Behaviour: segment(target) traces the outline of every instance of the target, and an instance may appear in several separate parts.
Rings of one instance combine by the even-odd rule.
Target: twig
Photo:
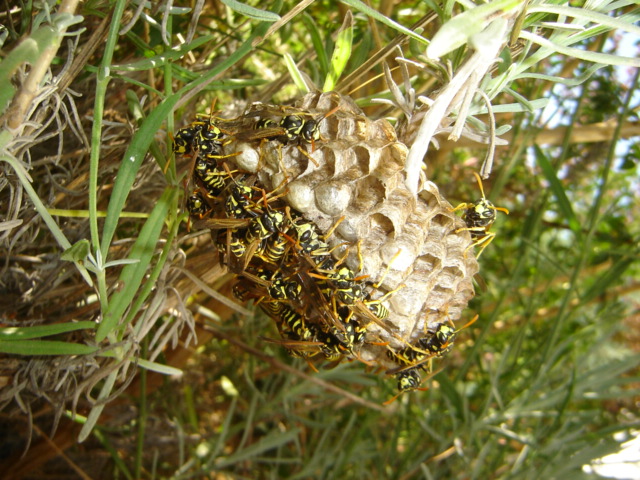
[[[418,191],[418,185],[423,161],[433,137],[447,113],[454,108],[453,102],[459,92],[465,89],[477,90],[477,84],[471,84],[467,81],[472,77],[480,83],[506,41],[505,35],[507,27],[507,21],[495,22],[482,32],[487,42],[471,56],[459,70],[447,85],[439,94],[424,117],[408,156],[405,168],[407,188],[415,195]]]
[[[265,36],[255,38],[252,43],[252,47],[255,47],[261,43],[273,34],[280,28],[288,23],[291,19],[297,15],[311,4],[315,0],[304,0],[288,12],[271,26],[264,35]]]
[[[408,40],[406,34],[399,34],[386,46],[372,55],[368,60],[346,77],[339,82],[335,89],[337,91],[344,92],[350,85],[356,81],[361,81],[363,75],[380,62],[390,55],[395,47],[400,45]],[[413,31],[430,23],[438,17],[435,13],[431,13],[424,16],[409,28]]]
[[[24,121],[25,115],[38,91],[39,87],[55,56],[59,48],[61,40],[66,30],[66,26],[59,33],[54,43],[48,47],[44,49],[37,62],[33,65],[28,77],[14,98],[11,106],[8,111],[7,120],[8,126],[13,129],[18,128]],[[64,0],[59,9],[59,14],[68,13],[73,15],[80,0]]]
[[[495,152],[496,142],[496,124],[491,102],[487,95],[482,90],[478,90],[478,92],[485,101],[489,118],[489,125],[490,129],[489,134],[489,147],[484,161],[482,165],[480,174],[483,179],[488,179],[492,169]]]
[[[209,324],[205,324],[204,328],[219,337],[281,370],[285,371],[316,384],[324,389],[340,395],[354,402],[376,411],[388,413],[388,409],[380,405],[370,402],[332,384],[316,377],[310,376],[292,367],[277,360],[271,356],[260,351],[229,335]]]

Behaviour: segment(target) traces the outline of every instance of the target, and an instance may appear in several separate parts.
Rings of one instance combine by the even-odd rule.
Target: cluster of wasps
[[[329,239],[337,224],[324,234],[285,202],[286,184],[268,191],[259,184],[255,174],[234,168],[232,158],[242,152],[226,152],[229,144],[240,142],[252,144],[259,151],[264,142],[274,141],[286,145],[294,144],[303,152],[321,142],[320,123],[336,110],[320,115],[291,108],[259,104],[237,119],[224,119],[208,115],[198,115],[195,121],[177,131],[174,138],[173,153],[193,158],[186,206],[192,221],[199,226],[209,228],[223,264],[238,276],[232,292],[242,301],[253,300],[275,323],[282,338],[270,341],[281,344],[291,356],[304,358],[313,369],[312,357],[323,358],[335,364],[347,359],[359,358],[358,351],[365,343],[389,345],[367,334],[367,326],[374,322],[393,334],[383,322],[390,314],[383,302],[398,290],[384,293],[378,290],[380,283],[373,286],[344,263],[351,245],[337,245],[345,252],[340,259],[335,247],[331,247]],[[431,358],[443,356],[450,351],[458,331],[451,323],[441,323],[429,331],[413,345],[403,340],[404,348],[387,349],[387,357],[396,367],[385,372],[397,378],[398,394],[419,388],[422,382],[420,370],[431,370]],[[457,209],[465,208],[464,219],[476,245],[483,250],[494,237],[489,231],[497,209],[483,195],[482,199],[472,204],[461,204]]]

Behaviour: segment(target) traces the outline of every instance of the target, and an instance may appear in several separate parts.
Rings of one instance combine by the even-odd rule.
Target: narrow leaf
[[[428,45],[429,41],[420,35],[413,31],[394,21],[375,10],[359,0],[340,0],[345,4],[350,6],[355,9],[360,11],[366,15],[410,37],[418,41],[423,44]]]
[[[272,12],[259,9],[256,8],[237,1],[238,0],[220,0],[231,9],[249,18],[256,20],[268,22],[273,22],[278,21],[281,17],[277,14]]]
[[[95,339],[100,342],[117,326],[125,312],[138,293],[139,288],[147,272],[148,266],[155,252],[157,243],[172,201],[172,196],[178,192],[170,186],[165,191],[154,208],[149,218],[142,228],[137,239],[132,248],[129,258],[140,260],[136,263],[126,265],[122,270],[119,281],[123,286],[120,290],[114,293],[110,300],[108,309],[104,314],[103,320],[99,326]]]
[[[282,432],[275,430],[270,433],[255,443],[240,451],[233,454],[216,464],[216,468],[222,468],[257,456],[270,450],[277,448],[294,441],[299,436],[299,429],[293,429],[288,431]]]
[[[83,329],[96,329],[96,323],[89,321],[81,321],[76,323],[64,323],[52,325],[48,325],[27,327],[12,327],[0,328],[0,339],[10,341],[32,339],[55,335]]]
[[[321,78],[325,78],[329,71],[329,61],[320,32],[312,17],[306,11],[303,16],[303,21],[310,36],[320,66]]]
[[[298,90],[305,93],[309,93],[309,90],[303,77],[294,60],[289,53],[284,54],[285,63],[290,74]]]
[[[548,3],[537,5],[534,4],[528,8],[528,13],[534,13],[539,12],[548,15],[553,13],[581,20],[585,23],[590,22],[609,27],[615,30],[625,31],[640,36],[640,27],[630,22],[624,21],[619,18],[609,16],[599,12],[585,8],[579,8],[557,5],[553,5]]]
[[[97,351],[99,347],[60,341],[34,340],[9,340],[11,341],[0,340],[0,353],[35,356],[46,355],[84,355],[93,353]]]
[[[78,436],[78,442],[84,441],[89,435],[96,424],[102,412],[106,405],[106,399],[110,396],[119,373],[117,369],[110,373],[102,387],[102,388],[98,397],[98,401],[87,416],[86,420]]]
[[[189,52],[210,41],[215,37],[211,35],[199,37],[199,38],[188,44],[184,44],[177,48],[168,50],[160,54],[134,62],[126,64],[114,65],[110,68],[112,72],[126,72],[147,70],[160,67],[164,65],[171,60],[177,60]]]
[[[595,282],[582,296],[581,301],[584,305],[597,297],[604,294],[614,284],[624,278],[623,275],[634,262],[635,259],[629,257],[625,257],[615,262],[613,266],[607,269],[597,278]]]
[[[138,365],[142,368],[159,373],[166,375],[173,376],[182,376],[184,372],[180,369],[166,365],[142,359],[138,359]]]
[[[335,46],[330,63],[330,69],[322,90],[326,92],[334,89],[349,60],[351,53],[353,38],[353,17],[351,12],[347,12],[341,29],[337,37]]]
[[[520,35],[521,38],[528,40],[546,48],[573,58],[606,65],[634,67],[636,68],[640,67],[640,59],[636,57],[625,57],[623,56],[590,51],[577,48],[567,47],[551,41],[541,36],[523,30]]]
[[[549,183],[551,190],[557,201],[561,213],[568,222],[570,228],[578,237],[582,237],[582,231],[578,220],[572,207],[571,203],[566,194],[565,190],[557,176],[555,170],[544,153],[539,146],[534,145],[537,154],[536,159],[541,168],[542,172]]]
[[[468,42],[472,36],[478,34],[484,30],[495,17],[495,14],[499,12],[503,15],[508,12],[523,5],[522,0],[497,0],[472,8],[454,17],[444,24],[438,31],[433,38],[427,50],[427,56],[432,59],[436,59],[454,50]]]

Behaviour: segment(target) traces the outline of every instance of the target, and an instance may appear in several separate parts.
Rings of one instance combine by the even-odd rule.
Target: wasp
[[[319,128],[320,122],[337,111],[340,107],[338,106],[323,114],[309,118],[303,118],[303,116],[298,114],[291,114],[282,118],[280,125],[285,131],[288,142],[299,142],[303,141],[313,145],[317,141],[321,139]]]
[[[328,281],[328,284],[323,284],[322,292],[328,297],[334,297],[344,305],[354,305],[356,302],[364,300],[366,293],[365,287],[360,281],[363,277],[358,277],[346,266],[340,267],[336,267],[331,270],[325,269],[330,265],[336,265],[331,257],[328,256],[319,263],[317,270],[320,273],[310,273],[311,276],[319,279]]]
[[[297,237],[297,244],[302,251],[310,256],[323,257],[329,254],[330,248],[328,244],[323,241],[317,233],[315,225],[300,218],[292,221],[292,225]]]
[[[194,150],[195,138],[205,125],[201,122],[195,122],[187,126],[179,129],[173,139],[173,149],[174,154],[187,155],[191,154]]]
[[[362,326],[354,317],[353,312],[348,308],[342,306],[339,310],[339,315],[343,322],[344,331],[340,330],[335,327],[331,328],[330,332],[339,342],[342,350],[352,355],[355,347],[361,346],[365,342],[366,336],[366,326]]]
[[[215,156],[221,154],[222,139],[224,135],[218,127],[209,122],[197,121],[179,129],[176,133],[173,143],[173,152],[177,154],[188,155],[196,151]]]
[[[307,327],[304,316],[299,313],[295,310],[285,305],[283,305],[279,318],[288,329],[296,335],[297,339],[306,341],[316,339],[313,331]]]
[[[245,218],[248,216],[254,217],[258,215],[251,207],[254,203],[251,198],[254,192],[253,187],[244,185],[232,184],[229,189],[229,193],[225,202],[225,212],[228,217],[233,218]]]
[[[235,134],[236,138],[247,141],[259,139],[277,140],[283,143],[296,143],[305,142],[314,145],[314,142],[321,139],[319,128],[321,121],[339,110],[339,106],[323,114],[316,115],[306,112],[298,111],[294,108],[258,105],[256,110],[245,114],[249,116],[258,116],[262,117],[255,124],[253,131],[247,130]],[[279,123],[269,117],[280,117]]]
[[[480,246],[480,250],[477,256],[478,259],[483,251],[491,242],[494,238],[496,234],[489,231],[496,218],[496,211],[500,211],[509,214],[509,211],[505,208],[493,206],[493,203],[486,199],[481,178],[476,172],[473,172],[477,180],[482,196],[480,199],[473,203],[463,203],[455,207],[454,211],[464,209],[463,219],[467,227],[456,230],[456,233],[465,230],[470,232],[473,242],[465,251],[465,256],[468,249],[474,246]]]
[[[278,211],[270,210],[253,219],[249,225],[246,236],[247,242],[261,241],[265,240],[274,234],[284,230],[285,226],[285,217],[283,213]]]
[[[368,292],[365,299],[363,302],[366,307],[372,312],[372,314],[380,320],[385,320],[389,315],[389,310],[382,302],[406,286],[405,284],[401,284],[395,289],[390,291],[378,298],[372,300],[370,295]],[[374,286],[375,289],[380,282]]]
[[[442,323],[437,325],[434,331],[429,333],[429,335],[418,340],[418,344],[420,348],[435,355],[435,356],[442,357],[452,349],[457,332],[452,325],[446,323]]]
[[[268,288],[268,293],[273,299],[280,300],[286,300],[299,301],[302,293],[302,289],[300,283],[293,281],[287,281],[279,275]]]
[[[292,308],[274,300],[269,300],[259,304],[262,310],[275,321],[280,333],[282,340],[265,339],[270,342],[279,344],[283,346],[289,355],[296,357],[301,357],[307,359],[320,353],[324,353],[329,347],[318,338],[318,329],[313,325],[307,325],[304,316]],[[311,369],[317,370],[310,362]]]
[[[273,235],[264,242],[264,246],[256,251],[255,255],[266,263],[272,264],[278,266],[283,260],[287,252],[288,242],[284,235]]]
[[[229,180],[233,178],[232,174],[237,172],[219,168],[208,158],[199,156],[195,162],[194,171],[195,177],[201,181],[208,194],[212,197],[216,197],[227,187]]]
[[[477,321],[479,315],[475,315],[469,322],[459,329],[454,329],[452,324],[441,323],[437,325],[433,331],[429,331],[428,335],[418,340],[418,346],[412,346],[404,348],[396,352],[390,351],[387,352],[388,357],[396,363],[403,365],[387,371],[386,374],[396,374],[404,371],[418,368],[426,370],[428,368],[427,363],[434,357],[442,357],[451,350],[454,341],[458,332],[469,326]]]
[[[215,242],[216,247],[220,253],[230,252],[232,254],[236,257],[241,257],[245,254],[247,247],[244,243],[244,235],[238,228],[229,228],[217,235]]]
[[[417,370],[418,369],[414,369],[406,370],[397,374],[397,387],[399,394],[418,389],[421,383],[421,377]]]
[[[186,206],[188,211],[190,215],[201,219],[211,210],[204,196],[200,191],[196,190],[187,198],[186,202]]]

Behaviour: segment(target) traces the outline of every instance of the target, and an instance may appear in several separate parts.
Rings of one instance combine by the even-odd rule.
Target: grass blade
[[[115,329],[126,310],[137,295],[143,279],[147,273],[147,269],[152,257],[155,253],[157,243],[170,207],[178,190],[167,188],[153,210],[149,218],[145,223],[131,251],[129,258],[140,260],[136,263],[125,265],[118,280],[125,286],[113,295],[96,334],[96,340],[100,342]]]
[[[550,185],[551,191],[557,201],[561,213],[568,222],[569,227],[578,237],[582,237],[582,231],[578,220],[572,207],[571,203],[566,194],[565,190],[557,176],[555,170],[544,153],[539,146],[534,145],[536,153],[536,159],[541,169],[543,174]]]
[[[353,15],[348,11],[342,26],[338,34],[331,60],[330,65],[329,73],[325,80],[323,91],[327,92],[333,90],[344,70],[350,58],[353,40]]]
[[[429,41],[415,32],[392,20],[359,0],[341,0],[342,3],[346,4],[372,18],[412,38],[425,45],[429,45]]]
[[[249,18],[260,21],[269,22],[274,22],[280,20],[281,17],[277,14],[272,12],[256,8],[240,2],[236,0],[222,0],[220,1],[231,9]]]
[[[32,339],[61,334],[84,329],[96,329],[96,323],[89,321],[82,321],[75,323],[64,323],[52,325],[48,325],[27,327],[12,327],[0,328],[0,340],[6,340],[11,341]]]
[[[9,354],[20,355],[38,356],[43,355],[84,355],[93,353],[97,351],[99,347],[87,345],[60,341],[36,340],[9,340],[11,341],[0,340],[0,352]]]

